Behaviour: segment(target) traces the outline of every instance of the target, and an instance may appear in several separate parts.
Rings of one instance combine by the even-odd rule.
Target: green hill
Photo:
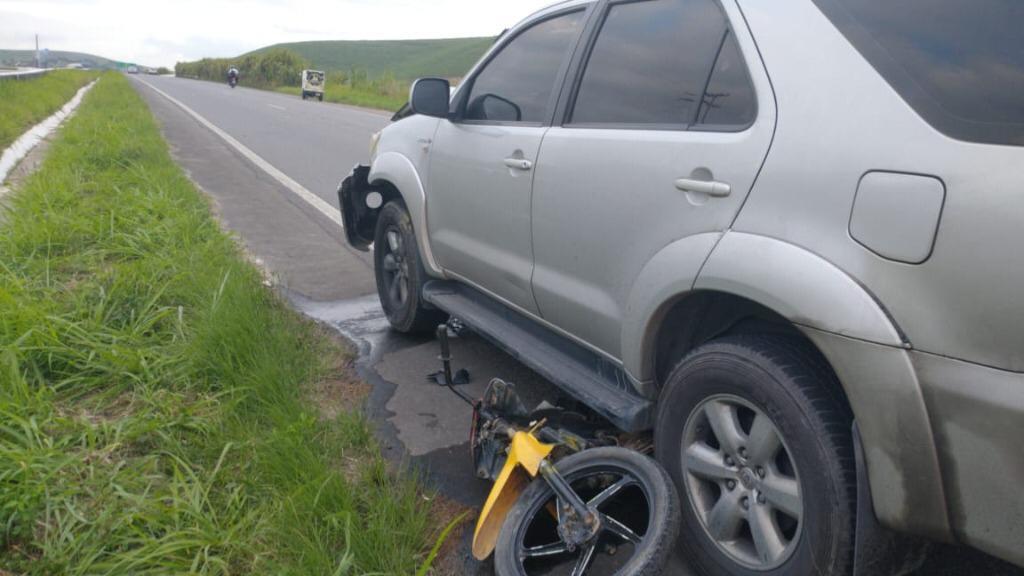
[[[308,59],[317,69],[347,71],[355,68],[364,69],[372,78],[390,70],[399,80],[409,80],[423,76],[462,77],[493,43],[494,38],[459,38],[451,39],[368,41],[316,41],[278,44],[257,50],[257,53],[276,48],[285,48],[293,51]]]
[[[71,63],[79,63],[87,67],[97,69],[116,69],[116,63],[108,59],[90,54],[62,51],[49,51],[47,65],[51,67],[63,67]],[[10,50],[0,49],[0,64],[7,65],[15,65],[32,66],[35,61],[35,52],[31,50]]]

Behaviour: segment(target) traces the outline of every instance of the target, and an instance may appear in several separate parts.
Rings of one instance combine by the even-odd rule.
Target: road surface
[[[377,300],[370,256],[348,248],[331,208],[337,209],[336,185],[354,164],[367,162],[369,137],[388,124],[390,114],[334,104],[305,101],[293,96],[186,79],[148,76],[134,78],[137,87],[156,115],[177,161],[213,200],[217,214],[229,229],[236,232],[254,259],[270,270],[284,293],[300,310],[337,328],[360,347],[359,373],[373,386],[368,407],[388,458],[417,466],[444,495],[470,506],[480,506],[490,486],[474,478],[468,454],[469,409],[447,391],[426,381],[427,374],[438,369],[436,344],[429,339],[405,337],[390,333]],[[456,366],[468,368],[473,378],[466,391],[478,395],[491,376],[516,382],[528,404],[557,397],[556,391],[528,369],[479,339],[467,336],[452,343]],[[1022,573],[980,555],[943,547],[916,576],[962,575],[1018,576]],[[463,573],[489,573],[489,569],[467,559]],[[669,573],[684,576],[691,573],[678,559]]]

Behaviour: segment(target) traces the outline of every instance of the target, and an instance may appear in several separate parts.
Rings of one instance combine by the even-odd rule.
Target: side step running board
[[[428,283],[423,290],[424,299],[438,308],[463,321],[476,332],[608,420],[623,431],[636,432],[653,428],[654,403],[636,393],[623,371],[603,357],[538,324],[475,290],[459,283],[435,280]]]

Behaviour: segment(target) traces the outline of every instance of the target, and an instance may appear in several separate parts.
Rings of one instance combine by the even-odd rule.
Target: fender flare
[[[691,291],[702,266],[723,235],[719,231],[686,237],[669,244],[656,253],[643,267],[631,287],[624,311],[621,333],[623,367],[640,390],[649,397],[656,397],[653,351],[656,347],[657,328],[672,305]]]
[[[385,152],[376,157],[373,162],[367,179],[372,187],[386,182],[397,189],[410,213],[420,251],[421,259],[428,274],[437,277],[445,277],[443,271],[434,258],[430,244],[427,226],[427,206],[425,188],[413,163],[405,156],[397,152]]]
[[[694,285],[695,289],[722,291],[744,297],[767,307],[796,324],[852,338],[885,345],[903,347],[908,343],[890,315],[867,289],[842,270],[818,255],[790,243],[754,234],[731,232],[724,236],[709,258]]]

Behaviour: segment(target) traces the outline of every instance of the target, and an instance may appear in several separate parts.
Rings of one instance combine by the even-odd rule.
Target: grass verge
[[[98,73],[85,71],[57,70],[40,76],[22,80],[0,80],[0,150],[5,149],[26,131],[55,112],[71,99],[78,90],[96,77]]]
[[[325,419],[305,398],[321,382],[332,379],[344,354],[313,325],[303,321],[262,284],[260,275],[210,216],[208,205],[172,161],[150,112],[122,75],[105,75],[51,148],[45,164],[10,199],[0,225],[0,572],[35,574],[413,574],[420,570],[438,532],[416,481],[390,473],[362,416],[348,410]]]

